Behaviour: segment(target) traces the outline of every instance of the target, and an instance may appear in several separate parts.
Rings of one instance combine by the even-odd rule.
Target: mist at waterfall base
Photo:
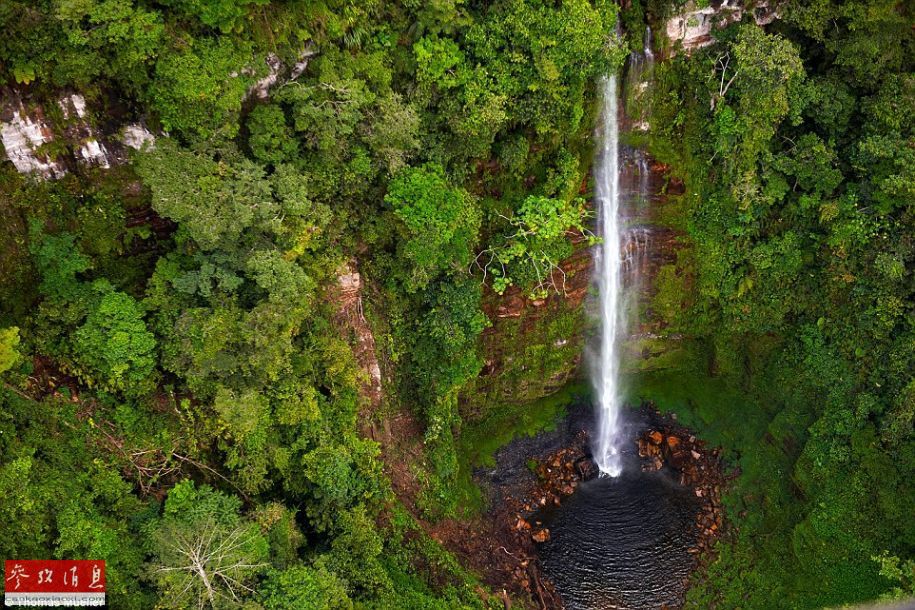
[[[622,341],[633,332],[651,230],[636,221],[644,216],[638,209],[650,200],[648,162],[644,152],[619,146],[619,94],[617,77],[613,74],[600,82],[602,104],[594,172],[598,235],[603,239],[595,251],[594,280],[597,290],[598,336],[588,353],[596,404],[591,451],[602,476],[585,482],[562,505],[544,510],[540,517],[551,533],[550,539],[539,548],[544,568],[569,610],[650,609],[682,605],[686,579],[695,562],[688,550],[695,540],[694,520],[698,504],[693,490],[682,486],[668,471],[642,472],[633,439],[649,423],[631,415],[626,421],[621,414],[624,399],[621,381]],[[641,74],[652,69],[649,30],[644,53],[631,57],[627,86],[637,85],[642,91]]]

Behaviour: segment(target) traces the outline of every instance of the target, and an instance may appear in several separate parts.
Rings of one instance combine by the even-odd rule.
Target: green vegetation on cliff
[[[376,609],[501,608],[503,604],[422,529],[430,520],[471,514],[482,503],[468,473],[514,434],[539,430],[553,422],[565,395],[547,397],[573,377],[581,351],[584,248],[590,219],[580,195],[587,176],[596,79],[620,66],[627,49],[641,49],[641,28],[681,2],[628,0],[619,18],[632,36],[617,42],[618,3],[607,0],[399,0],[7,0],[0,3],[0,88],[65,133],[39,152],[60,157],[64,138],[86,139],[58,103],[62,94],[80,93],[95,123],[141,120],[157,134],[156,143],[110,170],[79,166],[59,180],[43,181],[0,167],[0,518],[12,534],[0,539],[2,557],[105,558],[111,608]],[[787,0],[766,30],[744,20],[717,32],[715,44],[658,63],[651,90],[648,147],[686,181],[686,194],[664,213],[690,244],[657,276],[650,308],[669,336],[644,339],[638,393],[679,414],[741,467],[727,503],[734,530],[688,594],[694,608],[814,608],[913,593],[915,545],[915,46],[912,6],[895,0]],[[367,319],[383,377],[380,397],[365,391],[375,370],[357,326]],[[361,273],[362,296],[340,295],[353,269]],[[396,467],[410,472],[416,489],[395,489]],[[413,440],[419,452],[397,452]],[[409,464],[385,463],[404,453]]]
[[[684,340],[680,348],[644,363],[640,393],[681,414],[712,441],[724,445],[743,472],[735,482],[728,507],[735,530],[688,596],[695,608],[817,608],[912,592],[911,558],[915,555],[915,435],[915,285],[911,271],[915,262],[915,44],[910,3],[848,1],[786,2],[779,10],[782,17],[765,30],[752,24],[735,24],[716,33],[716,44],[658,65],[655,73],[650,136],[652,151],[686,180],[688,191],[680,203],[691,250],[661,272],[653,307]]]
[[[12,534],[0,541],[2,557],[106,558],[111,607],[380,608],[478,608],[491,604],[478,581],[424,533],[413,519],[463,513],[476,430],[461,442],[461,402],[484,366],[484,305],[497,298],[483,282],[498,276],[498,288],[541,298],[561,288],[547,279],[589,219],[578,194],[585,172],[595,78],[621,63],[624,52],[606,36],[616,27],[616,6],[604,0],[466,2],[269,2],[265,0],[14,0],[0,3],[0,79],[5,97],[15,91],[29,112],[40,106],[55,125],[63,121],[56,101],[63,92],[78,91],[95,121],[143,120],[159,137],[126,165],[106,171],[75,167],[61,180],[41,182],[0,166],[0,198],[5,246],[0,253],[0,497],[0,514]],[[365,431],[402,412],[422,425],[420,510],[400,504],[383,469],[380,446]],[[337,277],[353,267],[359,270],[385,376],[380,405],[362,392],[372,369],[347,337]],[[577,357],[575,315],[543,320],[542,343],[573,337],[570,348],[528,375],[568,376]],[[504,421],[508,408],[477,393],[476,417],[502,406],[492,421]],[[251,90],[278,62],[282,65],[266,98]],[[510,400],[530,402],[555,384]]]

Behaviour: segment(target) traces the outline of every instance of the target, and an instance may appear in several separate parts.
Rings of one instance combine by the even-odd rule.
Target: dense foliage
[[[479,504],[466,470],[518,430],[534,429],[555,414],[557,399],[523,412],[511,400],[533,401],[567,379],[580,353],[581,316],[548,295],[565,293],[560,263],[590,238],[585,189],[597,78],[619,67],[627,49],[640,50],[645,23],[657,26],[684,2],[627,0],[619,17],[629,40],[615,38],[618,4],[607,0],[401,0],[7,0],[0,3],[0,83],[58,122],[60,93],[79,91],[97,121],[142,119],[158,136],[155,144],[108,171],[85,168],[45,183],[0,166],[0,519],[14,535],[0,537],[0,556],[106,559],[110,606],[115,608],[416,609],[503,607],[422,528],[420,521],[462,515]],[[676,346],[646,364],[640,391],[682,415],[741,468],[726,507],[734,529],[690,590],[688,603],[697,608],[812,608],[915,593],[915,202],[915,15],[910,4],[893,0],[785,0],[780,19],[764,29],[745,19],[715,32],[714,44],[657,64],[640,113],[652,126],[643,143],[686,182],[687,192],[667,213],[688,246],[657,274],[651,308]],[[342,310],[338,279],[356,268],[362,276],[365,316],[374,333],[386,383],[377,404],[365,394],[367,371]],[[416,482],[415,504],[395,495],[372,429],[401,415],[418,422],[421,450],[407,466]],[[546,303],[538,314],[489,320],[484,305],[509,291]],[[254,91],[281,64],[267,96]],[[487,353],[500,356],[498,375],[487,374]]]
[[[732,388],[724,399],[685,381],[698,394],[690,399],[695,423],[730,448],[743,471],[730,498],[730,512],[739,530],[689,596],[693,607],[813,608],[865,600],[912,588],[911,559],[915,553],[915,435],[915,377],[915,285],[911,271],[915,260],[915,49],[912,5],[892,0],[788,2],[779,10],[784,17],[765,30],[753,24],[735,24],[716,33],[715,45],[658,65],[652,103],[650,147],[688,181],[680,218],[692,251],[662,272],[655,304],[677,331],[694,340],[684,366],[690,376],[712,374]],[[646,394],[663,397],[657,377]]]
[[[76,89],[97,118],[143,119],[160,137],[121,168],[72,172],[60,181],[40,182],[2,167],[0,197],[7,245],[0,258],[0,373],[4,374],[0,423],[0,515],[15,534],[0,541],[2,556],[107,559],[111,607],[380,608],[472,608],[489,604],[477,581],[419,529],[413,519],[459,513],[459,395],[481,371],[479,336],[488,324],[481,302],[487,277],[475,260],[482,250],[495,254],[505,267],[499,287],[543,292],[542,274],[572,250],[568,235],[584,229],[587,213],[576,196],[585,174],[595,78],[622,60],[622,50],[605,35],[616,26],[616,6],[604,0],[466,2],[269,2],[265,0],[14,0],[0,3],[0,81],[55,117],[57,95]],[[339,274],[356,266],[367,284],[366,304],[391,367],[380,407],[361,394],[366,375],[342,325],[334,290]],[[425,427],[419,511],[395,498],[367,428],[387,414],[407,411]],[[251,90],[278,62],[283,65],[264,100]]]

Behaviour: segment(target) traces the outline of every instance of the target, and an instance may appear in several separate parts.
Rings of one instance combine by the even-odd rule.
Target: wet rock
[[[598,468],[593,460],[589,458],[582,458],[575,462],[575,469],[582,481],[586,481],[592,479],[598,475]]]
[[[638,453],[639,457],[648,457],[647,449],[648,443],[642,437],[637,440]]]
[[[638,453],[640,457],[647,458],[652,458],[660,455],[661,449],[659,445],[653,444],[648,440],[641,438],[638,441]]]
[[[667,462],[674,468],[681,471],[694,470],[695,466],[691,462],[690,457],[691,457],[689,452],[680,450],[670,453]]]
[[[648,440],[651,444],[659,446],[663,441],[663,435],[660,431],[652,430],[647,435]]]
[[[659,471],[663,466],[663,461],[659,455],[656,455],[642,464],[642,471],[647,472]]]
[[[550,539],[550,532],[548,528],[543,528],[532,532],[531,536],[534,541],[538,543],[544,543]]]

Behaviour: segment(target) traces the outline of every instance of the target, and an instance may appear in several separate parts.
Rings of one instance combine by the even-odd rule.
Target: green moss
[[[570,405],[580,400],[590,392],[586,383],[579,381],[568,385],[550,395],[526,404],[507,403],[491,408],[484,419],[465,424],[457,443],[459,471],[454,491],[458,504],[468,516],[484,509],[484,500],[480,490],[472,478],[473,470],[479,466],[495,466],[495,452],[516,438],[533,436],[543,431],[553,430]]]
[[[651,305],[653,312],[663,320],[674,323],[679,317],[684,308],[684,297],[688,294],[687,285],[687,279],[684,274],[678,272],[677,265],[664,265],[660,268],[655,280],[654,292]]]
[[[526,307],[519,318],[505,318],[495,320],[493,328],[483,336],[483,361],[491,363],[492,369],[477,379],[463,395],[461,413],[465,420],[472,421],[485,419],[491,410],[507,404],[522,405],[547,396],[563,386],[576,372],[581,355],[584,320],[580,307],[569,307],[566,301],[557,299],[540,308]]]

